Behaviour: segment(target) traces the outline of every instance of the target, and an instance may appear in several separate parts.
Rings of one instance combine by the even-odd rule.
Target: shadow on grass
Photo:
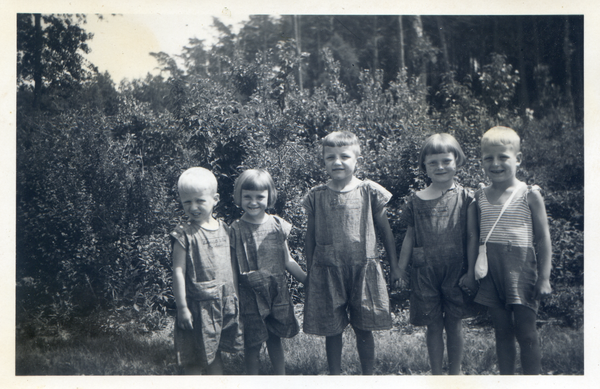
[[[142,334],[131,332],[89,335],[80,329],[76,331],[60,330],[49,336],[47,330],[44,336],[28,334],[17,334],[16,361],[16,375],[173,375],[182,373],[176,363],[173,344],[173,324],[171,320],[168,326],[160,331]],[[429,375],[429,367],[424,328],[410,325],[405,313],[399,312],[394,318],[393,330],[374,332],[376,354],[375,375]],[[542,374],[580,375],[584,373],[583,340],[583,328],[575,329],[548,323],[542,325],[539,330],[542,349]],[[302,333],[291,339],[283,339],[287,375],[324,375],[328,373],[324,337],[310,335]],[[492,327],[471,324],[467,321],[464,327],[465,350],[462,366],[463,373],[467,375],[484,375],[497,374],[494,335]],[[342,371],[344,375],[356,375],[361,373],[354,333],[349,326],[343,334]],[[233,354],[224,354],[224,373],[230,375],[244,375],[243,354]],[[261,364],[260,375],[272,374],[271,364],[264,345],[260,357]],[[517,361],[517,372],[520,368]]]

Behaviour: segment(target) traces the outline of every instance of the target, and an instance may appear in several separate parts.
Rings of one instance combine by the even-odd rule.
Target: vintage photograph
[[[584,47],[585,13],[444,14],[386,13],[237,13],[224,6],[220,13],[204,14],[15,12],[16,64],[15,133],[14,376],[27,376],[322,375],[427,376],[586,375],[584,352],[584,149]]]

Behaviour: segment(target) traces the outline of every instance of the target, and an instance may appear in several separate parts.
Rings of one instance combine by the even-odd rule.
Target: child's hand
[[[182,329],[186,330],[190,330],[193,329],[193,322],[192,315],[188,307],[184,307],[182,308],[177,310],[178,320],[178,326]]]
[[[550,283],[548,279],[544,279],[538,278],[538,280],[536,283],[534,290],[534,299],[539,300],[551,294],[552,290]]]
[[[405,271],[400,269],[401,268],[395,267],[397,268],[392,269],[390,274],[391,280],[391,286],[394,290],[395,289],[403,290],[408,288],[408,279]]]
[[[460,278],[459,282],[459,286],[467,295],[472,296],[477,291],[478,287],[477,281],[476,281],[473,273],[466,273]]]

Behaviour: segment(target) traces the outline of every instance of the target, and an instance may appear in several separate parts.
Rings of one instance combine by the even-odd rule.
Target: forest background
[[[206,166],[218,175],[222,200],[217,213],[228,222],[241,215],[231,202],[232,183],[240,172],[249,167],[265,167],[275,178],[281,197],[273,210],[297,226],[290,242],[293,256],[304,267],[302,252],[305,218],[298,201],[309,188],[326,180],[319,158],[319,139],[332,130],[347,129],[359,134],[365,159],[358,175],[379,182],[395,195],[389,210],[397,242],[401,242],[404,228],[399,221],[403,197],[427,183],[414,164],[421,143],[428,134],[447,131],[458,138],[471,162],[458,174],[460,183],[471,188],[484,181],[478,158],[478,139],[487,128],[497,124],[512,126],[522,135],[525,160],[519,177],[544,189],[554,246],[553,297],[543,303],[540,317],[575,329],[583,326],[583,18],[579,16],[478,17],[392,16],[253,16],[236,35],[218,19],[213,23],[221,35],[218,43],[210,47],[192,39],[181,54],[183,67],[164,53],[154,53],[163,71],[160,75],[114,85],[108,74],[100,74],[80,56],[89,39],[82,15],[18,15],[17,102],[17,342],[81,329],[90,335],[128,331],[151,332],[167,326],[173,311],[168,233],[183,215],[174,190],[177,177],[188,166]],[[395,295],[396,310],[407,309],[405,296]],[[302,302],[302,287],[291,282],[296,302]]]

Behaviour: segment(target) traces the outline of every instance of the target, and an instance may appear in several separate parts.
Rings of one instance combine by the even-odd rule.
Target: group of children
[[[307,273],[291,258],[287,242],[292,225],[279,217],[265,213],[276,202],[277,193],[273,179],[266,171],[251,169],[242,173],[235,182],[234,201],[243,211],[243,216],[229,227],[213,217],[213,209],[219,200],[216,178],[208,170],[196,167],[186,170],[179,179],[178,188],[181,202],[188,219],[171,233],[173,244],[174,294],[177,306],[175,345],[179,361],[187,374],[222,374],[221,352],[236,352],[243,348],[246,372],[258,375],[260,349],[265,342],[275,374],[285,374],[285,360],[281,339],[295,336],[300,330],[286,282],[286,270],[305,286],[303,332],[326,337],[326,353],[330,375],[341,374],[342,334],[349,323],[352,327],[363,374],[373,374],[375,356],[373,331],[390,329],[392,325],[387,287],[379,260],[376,238],[376,228],[382,238],[390,268],[391,288],[410,289],[410,320],[412,324],[426,326],[426,340],[432,374],[441,374],[444,351],[443,331],[446,330],[449,374],[460,374],[463,351],[462,323],[467,297],[475,295],[474,301],[488,307],[495,329],[499,374],[515,374],[516,340],[520,347],[523,374],[539,374],[541,357],[536,324],[536,315],[540,298],[550,293],[551,243],[544,202],[538,187],[525,185],[515,177],[522,159],[519,136],[511,128],[495,127],[483,134],[481,145],[483,169],[492,184],[474,193],[455,183],[454,175],[467,160],[457,141],[450,134],[434,134],[422,146],[419,164],[431,181],[428,187],[409,196],[402,216],[408,226],[399,257],[385,208],[392,195],[378,183],[358,179],[354,174],[361,157],[359,142],[355,135],[344,131],[331,133],[323,139],[323,159],[330,181],[309,190],[302,203],[308,216],[305,246]],[[487,259],[487,274],[476,273],[482,251]],[[410,263],[410,275],[405,274]]]

